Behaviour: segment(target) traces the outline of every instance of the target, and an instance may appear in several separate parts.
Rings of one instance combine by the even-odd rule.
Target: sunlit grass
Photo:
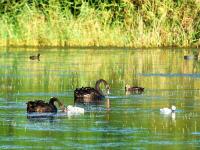
[[[102,2],[98,9],[94,8],[86,2],[82,3],[80,9],[80,13],[78,16],[74,16],[69,9],[61,10],[59,6],[56,2],[48,5],[50,6],[42,11],[33,5],[24,4],[19,13],[2,14],[0,22],[1,29],[0,30],[0,45],[3,46],[77,46],[104,46],[127,47],[152,47],[175,46],[181,47],[198,46],[200,43],[199,39],[200,31],[200,19],[199,14],[200,10],[199,1],[191,0],[187,2],[181,1],[180,2],[168,1],[161,2],[157,0],[152,3],[149,1],[141,2],[143,1],[135,1],[135,3],[127,0],[128,1],[121,1],[120,5],[115,4],[115,8],[119,11],[115,11],[106,8]]]

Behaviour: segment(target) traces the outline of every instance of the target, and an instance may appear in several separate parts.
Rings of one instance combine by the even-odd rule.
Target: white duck
[[[68,105],[67,108],[64,109],[64,113],[65,112],[72,114],[84,114],[84,108],[74,106],[70,105]]]
[[[170,110],[170,108],[164,108],[160,109],[160,112],[163,114],[167,114],[174,113],[176,109],[176,108],[173,104]]]

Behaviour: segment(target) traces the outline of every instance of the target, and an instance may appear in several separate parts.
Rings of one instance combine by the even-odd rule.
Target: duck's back
[[[131,87],[129,87],[125,88],[125,91],[135,93],[140,93],[144,92],[144,88],[143,87],[133,86]]]
[[[80,88],[77,88],[74,92],[74,94],[78,97],[83,97],[84,95],[93,94],[99,94],[97,90],[93,88],[89,87],[84,87]]]
[[[102,96],[95,88],[89,87],[83,87],[81,88],[77,88],[74,92],[75,103],[76,102],[93,102],[101,99],[102,97]]]
[[[168,114],[172,112],[172,110],[168,108],[164,108],[160,109],[160,112],[166,114]]]
[[[37,60],[35,59],[39,60],[40,58],[40,54],[39,54],[35,56],[34,55],[29,57],[31,60]]]
[[[69,105],[67,108],[69,114],[70,113],[79,114],[84,113],[84,108],[73,106]]]
[[[56,112],[56,110],[47,103],[41,100],[38,100],[34,101],[29,101],[27,104],[27,111],[28,113],[35,112]]]

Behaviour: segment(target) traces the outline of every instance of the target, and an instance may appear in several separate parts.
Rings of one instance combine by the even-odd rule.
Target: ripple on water
[[[71,95],[71,92],[69,91],[67,92],[58,93],[48,92],[50,93],[46,92],[36,92],[32,93],[34,92],[30,92],[22,93],[23,92],[19,93],[15,93],[13,94],[12,92],[12,95],[17,96],[26,96],[24,97],[29,96],[47,96],[52,97],[52,95],[55,96],[66,96]]]
[[[2,145],[4,146],[0,146],[0,149],[21,149],[19,150],[24,149],[34,149],[32,148],[36,149],[40,149],[44,147],[33,145],[35,146],[26,146],[12,145]],[[63,149],[63,147],[55,146],[45,146],[45,148],[52,149]]]
[[[192,135],[195,135],[200,136],[200,132],[192,132]]]
[[[154,76],[169,77],[189,77],[196,78],[200,78],[200,74],[198,73],[186,74],[180,73],[182,74],[176,73],[167,74],[157,73],[151,73],[153,74],[150,73],[148,74],[140,74],[143,76]]]
[[[136,128],[91,128],[90,131],[92,131],[96,133],[98,132],[102,133],[105,132],[103,133],[114,134],[121,134],[130,135],[130,134],[143,132],[144,129]]]
[[[120,149],[125,146],[127,147],[125,148],[131,147],[131,149],[134,149],[133,146],[135,144],[126,142],[121,141],[123,142],[117,141],[119,142],[106,142],[100,143],[102,142],[94,144],[88,144],[90,143],[86,144],[76,144],[76,148],[77,147],[81,149],[90,149],[101,148],[99,149],[105,148],[107,149],[112,148],[116,148]],[[139,147],[136,148],[135,146],[135,149],[138,149]]]
[[[51,137],[43,137],[45,138],[38,137],[34,137],[20,136],[21,137],[15,136],[0,136],[1,141],[3,141],[7,142],[8,140],[8,142],[15,141],[19,141],[24,140],[32,142],[42,142],[40,141],[51,142],[56,141],[56,139]]]
[[[18,109],[25,108],[25,106],[21,105],[15,106],[17,105],[9,105],[7,106],[0,106],[0,109]]]

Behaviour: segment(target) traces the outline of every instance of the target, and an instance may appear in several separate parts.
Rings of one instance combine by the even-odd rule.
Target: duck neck
[[[57,112],[57,109],[54,103],[57,102],[59,106],[61,105],[60,101],[56,98],[54,97],[52,97],[49,102],[49,106],[50,104]]]
[[[103,79],[101,79],[97,81],[95,87],[95,88],[99,93],[100,94],[103,96],[104,96],[104,94],[100,88],[100,84],[102,83],[106,86],[108,86],[108,83]]]

